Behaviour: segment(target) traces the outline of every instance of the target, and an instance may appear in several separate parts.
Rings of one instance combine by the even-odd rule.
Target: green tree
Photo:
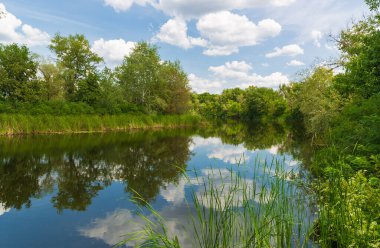
[[[159,90],[158,86],[160,85],[159,77],[160,67],[160,58],[157,51],[157,47],[151,45],[145,42],[139,42],[136,46],[130,56],[126,57],[125,58],[121,66],[116,68],[117,76],[116,76],[119,83],[122,87],[124,92],[125,98],[127,102],[145,107],[148,111],[156,110],[155,109],[159,100]]]
[[[94,73],[90,73],[89,75],[78,83],[78,89],[76,93],[75,98],[77,101],[84,102],[92,106],[93,106],[99,101],[101,90],[100,91],[99,79],[98,75]]]
[[[121,111],[119,107],[124,102],[123,97],[122,90],[119,84],[116,83],[115,74],[111,69],[105,68],[99,75],[99,79],[100,95],[98,100],[96,106],[99,110],[97,111],[108,113],[116,113]]]
[[[251,86],[245,90],[244,103],[243,102],[244,114],[245,118],[256,121],[261,119],[266,116],[270,118],[277,117],[281,116],[285,111],[286,107],[284,99],[279,92],[269,88],[259,88]]]
[[[57,58],[57,63],[60,68],[63,68],[63,76],[65,81],[66,95],[67,99],[72,100],[75,98],[75,94],[78,89],[78,85],[80,81],[86,79],[87,76],[96,72],[96,67],[103,59],[91,51],[89,41],[82,35],[77,34],[66,37],[56,34],[51,42],[50,49],[56,54]]]
[[[56,100],[63,99],[64,97],[64,83],[60,70],[56,65],[52,64],[40,64],[38,68],[39,70],[42,75],[41,81],[44,88],[45,94],[45,99],[49,101],[50,100]]]
[[[23,101],[35,99],[35,95],[40,94],[40,88],[36,78],[38,64],[35,60],[35,57],[26,46],[20,46],[16,44],[12,44],[10,45],[0,45],[0,97],[5,100],[16,101]]]
[[[328,128],[332,119],[338,114],[343,104],[342,99],[336,90],[332,87],[334,78],[332,69],[320,67],[315,69],[313,73],[301,82],[301,87],[298,98],[299,103],[298,103],[300,110],[305,118],[305,125],[308,132],[314,135],[323,134]]]
[[[380,92],[380,15],[374,15],[355,24],[350,28],[341,32],[338,42],[338,47],[342,53],[341,64],[346,71],[337,76],[335,86],[344,97],[361,97],[368,98],[374,94]]]
[[[159,76],[160,80],[160,91],[162,95],[159,99],[164,99],[163,105],[164,104],[163,112],[171,114],[181,114],[185,112],[189,109],[190,99],[190,87],[189,87],[187,75],[182,69],[179,62],[164,62],[160,67],[160,72]]]
[[[370,10],[374,11],[375,10],[379,9],[380,5],[380,0],[365,0],[366,4],[369,6]]]

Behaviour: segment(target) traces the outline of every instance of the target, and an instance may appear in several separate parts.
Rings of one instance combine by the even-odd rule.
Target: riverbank
[[[132,115],[128,114],[120,115],[71,115],[63,116],[41,115],[0,114],[0,135],[44,134],[58,134],[107,132],[112,131],[124,131],[136,129],[176,128],[185,127],[191,127],[206,124],[199,116],[190,114],[184,115]]]

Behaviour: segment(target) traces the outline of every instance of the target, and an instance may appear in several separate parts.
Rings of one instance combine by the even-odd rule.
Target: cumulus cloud
[[[275,72],[271,74],[266,76],[262,76],[252,72],[252,68],[247,62],[243,61],[234,61],[230,62],[226,62],[224,65],[218,66],[213,66],[209,67],[209,71],[213,73],[213,79],[223,83],[223,88],[234,88],[232,87],[246,88],[250,86],[264,87],[273,88],[277,88],[281,84],[286,84],[290,82],[287,76],[279,72]]]
[[[267,58],[272,58],[282,56],[296,56],[302,54],[304,54],[304,51],[299,45],[295,44],[291,44],[289,45],[283,46],[282,48],[276,47],[273,52],[265,54]]]
[[[211,92],[218,92],[222,89],[222,85],[220,82],[202,78],[197,76],[194,74],[190,74],[188,75],[189,83],[190,85],[193,90],[198,93]]]
[[[247,16],[235,14],[227,11],[221,11],[223,12],[212,13],[201,17],[197,22],[196,26],[201,35],[202,38],[206,39],[209,43],[209,48],[203,52],[207,55],[229,55],[239,51],[239,47],[246,46],[253,46],[258,44],[268,38],[277,36],[281,31],[281,25],[271,19],[265,19],[256,24],[249,20]]]
[[[142,6],[144,6],[149,3],[153,4],[153,1],[149,0],[104,0],[104,4],[111,7],[117,12],[126,11],[131,8],[134,4]]]
[[[45,32],[31,26],[27,24],[23,24],[22,21],[15,16],[11,13],[7,11],[4,4],[0,3],[0,10],[3,14],[3,16],[0,20],[0,42],[7,44],[10,43],[16,43],[25,44],[31,46],[36,46],[45,45],[50,42],[50,38],[49,34]]]
[[[121,62],[124,58],[124,57],[129,55],[133,50],[136,44],[135,42],[128,41],[127,43],[124,39],[108,40],[104,40],[102,37],[101,39],[94,41],[93,46],[92,44],[91,50],[96,53],[100,56],[103,57],[108,65],[112,66],[116,64]]]
[[[302,61],[296,60],[292,60],[286,64],[289,66],[296,67],[300,66],[304,66],[305,65]]]
[[[199,32],[201,37],[196,38],[188,36],[187,32],[188,28],[185,20],[179,17],[168,20],[165,24],[161,26],[159,33],[153,39],[186,49],[196,46],[206,47],[203,53],[210,56],[230,55],[239,51],[239,47],[256,45],[268,38],[277,36],[281,31],[281,25],[271,19],[265,19],[256,24],[251,21],[244,15],[240,15],[225,11],[213,13],[201,17],[197,22],[196,27]]]
[[[218,147],[209,154],[208,153],[208,158],[213,158],[221,160],[226,163],[234,164],[238,164],[243,163],[247,160],[249,160],[249,155],[247,155],[248,150],[241,145],[235,147],[233,146]]]
[[[198,18],[206,14],[222,11],[227,11],[245,9],[267,6],[274,6],[281,7],[290,5],[297,0],[228,0],[221,1],[219,0],[211,0],[207,1],[201,0],[194,0],[190,1],[186,0],[104,0],[105,5],[112,7],[116,12],[125,11],[131,8],[134,4],[144,6],[148,4],[170,16],[185,18],[185,19]]]
[[[156,40],[157,39],[162,42],[181,47],[186,49],[190,48],[194,46],[207,46],[207,41],[201,38],[194,38],[187,35],[187,24],[183,19],[179,18],[175,18],[169,20],[161,27],[159,32],[156,36]]]
[[[314,30],[311,32],[311,36],[313,40],[315,46],[320,47],[321,47],[321,40],[323,36],[322,32],[318,30]]]

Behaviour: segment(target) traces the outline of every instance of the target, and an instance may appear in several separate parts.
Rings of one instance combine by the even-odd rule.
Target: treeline
[[[284,98],[279,92],[269,88],[260,88],[251,86],[244,90],[239,88],[225,90],[220,94],[215,94],[205,93],[192,95],[192,101],[194,110],[198,113],[205,117],[215,119],[231,119],[247,121],[253,121],[276,120],[286,113],[286,102]]]
[[[183,114],[190,108],[190,89],[187,76],[181,67],[179,62],[162,61],[155,46],[142,41],[137,44],[130,55],[125,57],[123,62],[113,70],[106,67],[101,70],[103,59],[90,50],[89,41],[82,35],[70,35],[66,37],[57,34],[51,41],[49,48],[56,55],[56,62],[43,62],[25,46],[14,44],[6,45],[0,44],[0,113],[46,114],[60,115],[75,114],[109,114],[132,113],[136,112],[148,114]]]
[[[320,243],[322,247],[380,247],[380,89],[380,15],[378,9],[380,1],[367,0],[373,14],[353,24],[350,28],[342,31],[337,39],[337,46],[341,52],[341,56],[334,65],[339,69],[340,73],[334,72],[334,68],[320,67],[316,68],[302,80],[286,86],[281,86],[281,94],[285,96],[289,114],[288,120],[294,123],[304,123],[306,131],[316,148],[316,153],[313,157],[311,167],[312,172],[319,177],[315,187],[318,193],[319,217],[315,225],[316,233],[315,237]]]

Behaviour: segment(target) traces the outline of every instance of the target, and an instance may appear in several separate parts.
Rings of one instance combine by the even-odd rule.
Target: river
[[[188,206],[193,194],[200,194],[202,190],[199,180],[208,179],[213,169],[221,176],[236,172],[249,179],[253,172],[251,164],[271,164],[275,160],[282,161],[283,169],[298,178],[306,178],[308,171],[300,160],[300,153],[307,153],[307,149],[294,141],[294,135],[280,126],[267,125],[261,126],[247,126],[241,125],[221,125],[215,128],[143,131],[98,134],[25,136],[3,137],[0,142],[0,247],[8,248],[81,247],[111,247],[126,238],[125,234],[138,230],[144,226],[144,222],[135,211],[147,203],[130,201],[137,193],[165,219],[169,231],[177,235],[181,243],[190,245],[193,240],[192,234],[186,231],[184,220],[188,214]],[[126,244],[127,248],[136,244],[132,241]],[[182,171],[188,172],[186,177]]]

